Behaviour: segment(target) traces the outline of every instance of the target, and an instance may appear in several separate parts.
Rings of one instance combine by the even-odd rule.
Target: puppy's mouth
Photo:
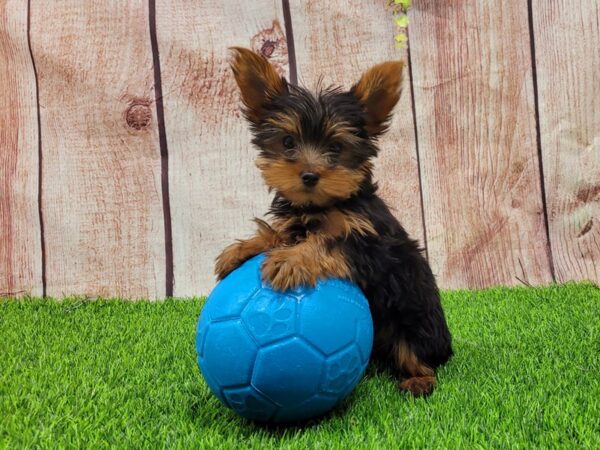
[[[273,189],[296,206],[307,206],[311,205],[322,206],[331,202],[332,200],[319,191],[318,186],[303,186],[302,184],[298,184],[298,186],[293,188],[282,186],[268,185]]]
[[[318,171],[318,180],[308,180],[302,177],[302,168],[297,164],[286,161],[261,158],[256,161],[257,167],[261,170],[263,178],[268,186],[284,197],[296,206],[305,206],[309,205],[324,206],[349,198],[359,190],[362,182],[365,178],[366,172],[362,170],[352,170],[344,167],[322,168]]]

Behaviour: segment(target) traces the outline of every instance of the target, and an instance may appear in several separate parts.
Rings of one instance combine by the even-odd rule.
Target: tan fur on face
[[[359,190],[360,184],[365,178],[371,167],[368,163],[355,171],[341,166],[333,167],[314,166],[309,169],[319,174],[320,180],[314,188],[308,190],[303,186],[300,176],[303,171],[308,169],[302,162],[291,162],[283,160],[274,160],[266,158],[258,158],[256,165],[262,172],[263,178],[268,186],[280,192],[284,197],[297,206],[310,204],[320,206],[325,206],[333,201],[347,199]]]
[[[301,170],[315,172],[321,174],[327,165],[327,158],[322,154],[312,147],[304,145],[302,149],[297,156],[297,162],[301,168]]]
[[[352,127],[349,123],[342,121],[338,121],[336,117],[330,117],[325,124],[325,133],[329,138],[333,140],[337,140],[351,144],[356,144],[362,140],[356,135],[356,128]]]
[[[231,67],[236,81],[239,87],[242,97],[243,102],[246,107],[245,114],[248,119],[255,123],[259,122],[265,105],[270,99],[284,92],[286,85],[282,76],[278,74],[274,67],[263,56],[244,48],[234,47],[230,49],[233,57],[231,63]]]
[[[314,203],[318,205],[326,204],[333,199],[340,200],[347,199],[358,191],[360,187],[360,183],[365,179],[366,175],[365,171],[361,169],[357,170],[351,170],[344,167],[338,167],[331,169],[327,169],[320,174],[321,178],[315,189],[319,195]]]
[[[266,123],[289,134],[297,136],[301,135],[300,118],[293,112],[282,112],[274,115],[274,117],[267,119]]]
[[[351,90],[355,96],[363,105],[367,114],[367,119],[366,130],[371,135],[376,135],[386,131],[388,120],[393,108],[399,100],[402,81],[403,62],[399,61],[390,61],[375,66],[370,69],[362,76],[360,80]]]

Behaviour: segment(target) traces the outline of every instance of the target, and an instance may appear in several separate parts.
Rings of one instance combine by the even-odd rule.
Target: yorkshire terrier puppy
[[[372,172],[372,161],[378,154],[377,140],[387,129],[392,111],[400,96],[403,66],[402,62],[387,62],[371,67],[348,92],[338,88],[328,88],[315,93],[287,83],[263,56],[242,48],[234,48],[231,67],[241,93],[245,116],[250,123],[254,145],[258,150],[257,165],[274,197],[270,210],[271,224],[256,218],[257,232],[252,238],[238,241],[226,248],[216,261],[216,274],[220,280],[252,256],[266,252],[261,276],[276,289],[284,290],[302,285],[314,286],[319,278],[336,277],[351,280],[361,287],[370,304],[375,328],[374,358],[392,369],[400,381],[399,388],[417,395],[429,394],[436,383],[434,370],[452,356],[451,338],[440,302],[439,292],[432,272],[416,241],[411,239],[378,195]]]

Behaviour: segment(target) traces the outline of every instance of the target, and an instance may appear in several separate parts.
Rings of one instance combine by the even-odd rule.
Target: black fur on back
[[[452,356],[451,337],[441,305],[439,293],[434,276],[416,241],[410,238],[383,200],[376,195],[377,185],[370,180],[366,180],[357,195],[329,207],[360,215],[369,219],[375,228],[377,235],[360,236],[355,234],[331,244],[341,246],[347,261],[352,266],[353,280],[361,286],[370,304],[375,326],[376,334],[385,335],[385,339],[377,340],[373,356],[388,365],[393,343],[399,339],[404,339],[420,359],[430,367],[434,369],[448,360]],[[271,204],[270,214],[280,218],[325,212],[326,208],[311,206],[299,208],[277,195]],[[308,229],[297,223],[296,238],[302,241]]]

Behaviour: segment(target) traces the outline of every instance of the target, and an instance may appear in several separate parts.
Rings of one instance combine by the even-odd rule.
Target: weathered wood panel
[[[41,114],[43,183],[42,188],[42,207],[45,229],[47,294],[54,296],[69,294],[155,298],[165,296],[164,228],[161,198],[160,155],[154,105],[152,57],[149,35],[148,1],[114,1],[73,0],[54,3],[50,11],[46,1],[32,0],[31,5],[31,34],[33,54],[38,70]]]
[[[213,259],[226,244],[253,232],[252,217],[264,215],[270,199],[256,168],[248,128],[241,116],[238,92],[228,67],[227,46],[240,45],[266,53],[283,74],[297,71],[301,83],[313,87],[322,75],[324,84],[352,85],[369,66],[388,59],[406,59],[406,53],[393,48],[394,22],[383,1],[300,1],[261,0],[257,2],[137,0],[131,2],[75,0],[52,3],[32,0],[29,54],[27,1],[0,0],[0,293],[41,295],[45,273],[48,295],[72,294],[159,298],[169,292],[171,247],[174,255],[175,296],[206,294],[214,286]],[[578,279],[600,280],[600,5],[594,0],[510,1],[501,8],[485,0],[414,0],[410,26],[415,118],[407,69],[404,92],[375,168],[382,194],[411,234],[427,245],[429,258],[443,288],[551,282]],[[285,32],[291,18],[296,63],[290,67]],[[172,222],[173,246],[169,238],[169,200]]]
[[[269,0],[240,2],[176,0],[172,1],[162,0],[157,3],[157,31],[159,42],[165,122],[169,153],[169,173],[173,235],[174,273],[174,296],[206,295],[214,284],[214,260],[220,251],[235,239],[250,235],[254,230],[253,217],[263,215],[269,206],[269,195],[253,162],[256,151],[251,147],[248,127],[240,113],[240,101],[236,85],[228,66],[228,47],[236,45],[262,50],[281,71],[287,74],[287,49],[280,1]]]
[[[508,2],[499,7],[493,2],[474,0],[451,1],[419,0],[413,3],[410,28],[410,45],[413,68],[416,116],[420,153],[427,239],[430,260],[442,286],[447,288],[472,287],[519,283],[517,277],[528,283],[545,283],[552,280],[545,228],[537,150],[535,114],[527,8],[527,2]]]
[[[42,258],[40,225],[38,209],[38,134],[35,74],[28,47],[27,2],[16,0],[0,0],[0,295],[42,294]]]
[[[315,1],[299,2],[290,2],[299,78],[300,83],[313,88],[319,79],[323,77],[323,85],[337,84],[348,88],[358,81],[362,73],[373,65],[389,60],[402,59],[406,61],[406,52],[397,50],[394,44],[395,26],[390,12],[385,9],[381,1],[338,0],[326,2]],[[380,141],[381,152],[375,164],[376,168],[375,176],[380,186],[380,195],[385,199],[408,232],[422,243],[424,239],[418,168],[408,66],[406,66],[404,76],[405,82],[402,95],[388,133]]]
[[[532,4],[533,27],[535,34],[537,79],[538,83],[540,131],[551,246],[557,281],[589,279],[600,283],[600,3],[596,0],[535,0]]]

